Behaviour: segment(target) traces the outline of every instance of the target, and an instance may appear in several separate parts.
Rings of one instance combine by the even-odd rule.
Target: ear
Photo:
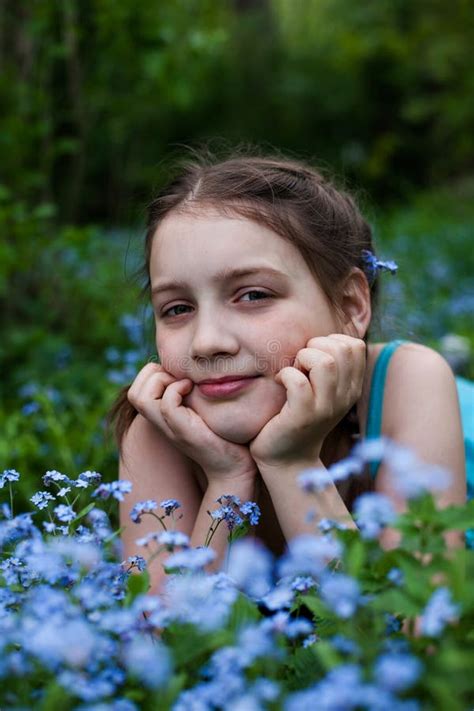
[[[346,278],[342,288],[340,304],[342,314],[344,330],[347,334],[356,337],[363,338],[367,332],[371,319],[371,309],[370,288],[365,274],[358,267],[353,267],[350,273]]]

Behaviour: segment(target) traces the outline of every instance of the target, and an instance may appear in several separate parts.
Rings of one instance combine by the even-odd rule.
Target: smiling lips
[[[247,387],[255,380],[259,377],[258,375],[249,377],[229,376],[222,378],[204,381],[197,384],[197,386],[200,392],[207,397],[222,397],[233,394]]]

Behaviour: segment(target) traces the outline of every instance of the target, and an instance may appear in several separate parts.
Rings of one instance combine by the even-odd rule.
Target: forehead
[[[231,268],[250,261],[278,269],[291,277],[299,278],[302,270],[309,274],[309,271],[303,257],[295,246],[267,227],[240,216],[226,216],[210,211],[200,211],[195,213],[178,213],[167,216],[157,229],[153,238],[150,263],[150,274],[152,279],[172,274],[177,278],[190,278],[197,269],[210,275],[217,269]]]

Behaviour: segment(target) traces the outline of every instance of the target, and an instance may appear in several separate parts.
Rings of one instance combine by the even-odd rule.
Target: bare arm
[[[318,534],[317,524],[322,518],[327,518],[352,528],[357,528],[354,521],[335,485],[331,482],[321,491],[314,495],[310,495],[304,492],[298,483],[298,477],[302,470],[315,467],[325,469],[320,459],[316,461],[303,461],[277,467],[262,467],[260,471],[271,496],[277,517],[283,533],[287,541],[298,535],[307,533]]]
[[[124,438],[119,465],[119,478],[132,481],[132,491],[120,504],[120,526],[125,528],[121,536],[124,548],[124,556],[141,555],[148,558],[150,554],[145,548],[136,545],[135,540],[161,528],[158,521],[149,514],[144,515],[139,524],[133,523],[130,517],[130,511],[137,502],[149,499],[161,500],[171,498],[177,499],[183,507],[176,513],[182,515],[177,528],[191,537],[202,498],[202,493],[194,473],[193,462],[175,448],[155,426],[139,414],[133,422]],[[161,563],[167,554],[155,558],[150,567],[151,585],[151,592],[156,592],[165,576]],[[153,544],[150,551],[155,549]]]
[[[160,530],[160,525],[154,517],[148,514],[143,515],[138,525],[130,520],[130,511],[139,500],[155,499],[158,503],[164,499],[177,499],[182,504],[177,514],[182,516],[175,527],[189,536],[192,547],[203,546],[212,520],[207,512],[219,507],[215,500],[223,494],[232,494],[244,500],[253,499],[255,476],[251,473],[208,483],[205,473],[195,462],[183,454],[151,423],[142,416],[138,414],[124,438],[119,467],[119,478],[132,481],[132,492],[120,505],[120,525],[125,528],[122,534],[125,558],[135,555],[141,555],[147,559],[157,549],[154,541],[148,549],[136,545],[135,541],[151,532]],[[169,553],[164,551],[151,561],[149,570],[151,582],[150,594],[158,594],[167,576],[162,565]],[[219,567],[227,549],[227,526],[221,523],[212,541],[212,548],[218,553],[212,568]],[[172,520],[166,519],[170,529]]]
[[[406,344],[399,349],[393,357],[388,374],[384,403],[384,416],[382,426],[382,433],[396,442],[412,449],[423,461],[446,468],[454,475],[448,489],[437,496],[439,507],[465,502],[466,489],[463,439],[455,381],[451,370],[445,360],[431,349],[414,344]],[[295,461],[290,465],[268,466],[258,466],[269,491],[284,534],[287,539],[312,528],[304,520],[305,513],[312,508],[304,493],[298,490],[296,479],[298,471],[306,467],[321,466],[321,461],[307,457],[299,462]],[[345,522],[351,527],[356,527],[335,486],[330,484],[313,499],[316,512],[316,521],[323,516]],[[388,469],[382,465],[377,480],[376,490],[389,495],[398,511],[406,509],[406,503],[397,491]],[[381,544],[388,548],[398,545],[399,537],[396,531],[388,530],[383,533]],[[463,544],[460,532],[452,531],[447,535],[448,545],[453,546]]]
[[[455,380],[451,369],[445,360],[433,350],[419,344],[403,344],[393,356],[385,391],[382,429],[384,434],[399,443],[412,449],[424,462],[444,467],[453,474],[450,487],[436,495],[438,506],[443,507],[453,504],[462,504],[466,499],[466,480],[463,435]],[[377,476],[376,489],[390,497],[398,511],[404,511],[407,505],[397,492],[388,468],[382,465]],[[399,533],[393,530],[388,530],[383,533],[382,544],[388,548],[396,546],[399,540]],[[464,538],[460,532],[452,531],[447,534],[448,546],[461,546]]]

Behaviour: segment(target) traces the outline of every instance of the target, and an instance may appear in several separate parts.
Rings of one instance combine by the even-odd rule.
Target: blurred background
[[[109,481],[118,475],[114,442],[105,438],[105,415],[121,385],[129,383],[154,352],[152,319],[133,272],[141,263],[145,206],[167,176],[169,161],[189,147],[211,140],[216,150],[243,142],[284,151],[323,167],[355,193],[373,227],[379,256],[399,262],[399,276],[385,275],[377,337],[419,340],[443,352],[458,372],[474,379],[473,271],[474,163],[474,73],[471,66],[474,41],[474,4],[469,0],[381,0],[356,3],[351,0],[141,0],[4,0],[0,5],[0,372],[0,468],[15,468],[24,476],[24,497],[37,491],[43,472],[53,468],[73,477],[86,469],[96,469]]]

